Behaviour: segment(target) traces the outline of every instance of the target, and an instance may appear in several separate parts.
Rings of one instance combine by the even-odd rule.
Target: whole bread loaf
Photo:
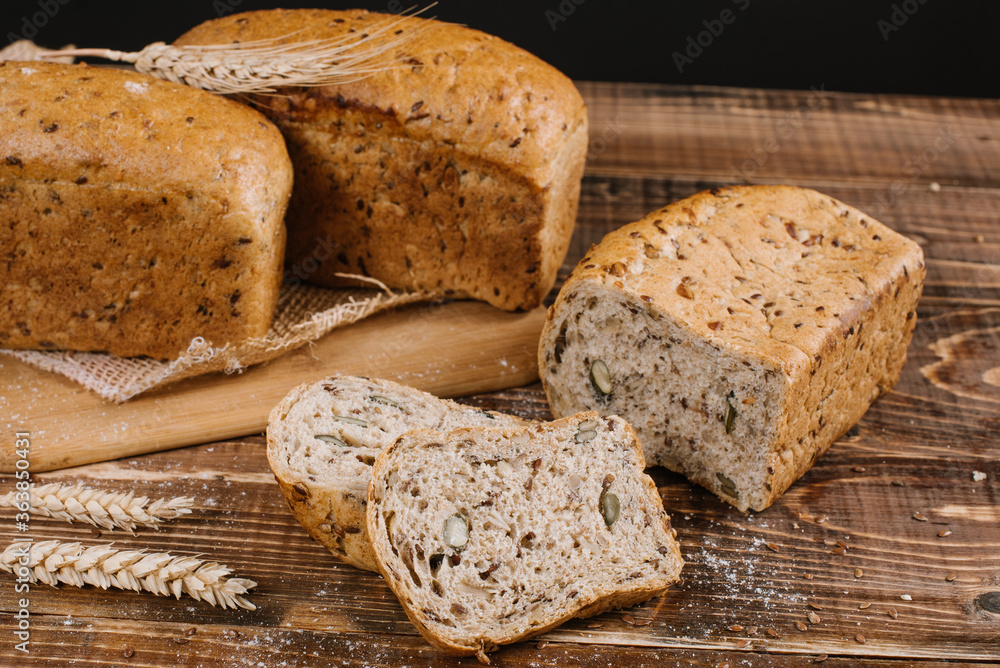
[[[0,262],[0,348],[105,351],[124,356],[173,357],[199,336],[217,346],[265,334],[271,325],[281,279],[285,237],[283,217],[291,190],[292,169],[282,138],[275,126],[255,110],[205,92],[123,70],[63,64],[0,62],[0,246],[5,261]]]
[[[447,296],[476,298],[508,310],[536,307],[552,287],[574,226],[587,143],[587,114],[581,96],[568,78],[536,57],[498,38],[461,26],[416,18],[403,18],[363,11],[278,10],[236,14],[204,23],[177,39],[176,45],[225,44],[283,37],[279,43],[365,36],[367,48],[414,34],[413,40],[388,52],[390,67],[345,84],[279,90],[280,95],[249,98],[284,132],[295,168],[295,187],[289,211],[288,278],[332,286],[345,283],[338,273],[365,274],[394,287],[415,289]],[[388,21],[401,21],[388,35],[377,31]]]
[[[898,379],[915,324],[915,312],[926,270],[919,246],[853,208],[820,193],[802,188],[761,186],[716,189],[682,200],[609,234],[581,260],[550,309],[539,348],[540,374],[554,414],[564,416],[586,408],[623,416],[635,427],[650,465],[659,464],[682,473],[741,510],[762,510],[771,504]]]
[[[295,388],[271,411],[267,428],[267,453],[270,466],[293,514],[312,537],[341,559],[359,568],[377,571],[365,524],[366,495],[374,460],[383,449],[407,430],[425,428],[448,431],[462,427],[515,427],[527,424],[524,419],[464,406],[394,382],[353,376],[333,376],[323,380]]]
[[[378,566],[409,617],[429,642],[451,652],[481,656],[501,645],[539,634],[575,616],[590,616],[613,608],[630,606],[663,592],[678,579],[683,564],[675,537],[654,482],[644,473],[643,453],[634,432],[624,420],[590,412],[553,422],[506,429],[461,429],[447,434],[431,430],[408,431],[376,458],[368,494],[367,525]]]

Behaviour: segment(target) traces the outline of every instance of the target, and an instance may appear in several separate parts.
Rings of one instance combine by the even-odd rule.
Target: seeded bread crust
[[[683,563],[678,544],[654,482],[645,474],[642,450],[632,428],[621,418],[584,413],[562,420],[513,429],[460,429],[447,434],[431,430],[408,431],[377,457],[368,494],[367,524],[378,566],[412,622],[430,643],[449,652],[480,657],[502,645],[538,635],[572,618],[636,604],[661,593],[678,580]]]
[[[453,24],[410,17],[397,29],[422,32],[406,46],[407,63],[344,85],[283,89],[280,95],[250,98],[284,132],[295,167],[295,189],[289,211],[288,277],[328,286],[343,285],[336,273],[367,274],[391,286],[483,300],[506,310],[535,308],[552,287],[574,227],[588,136],[586,108],[572,81],[540,59],[496,37]],[[358,10],[270,10],[236,14],[201,24],[175,41],[179,45],[240,42],[293,35],[290,40],[326,39],[364,33],[390,16]]]
[[[291,192],[292,168],[282,137],[274,125],[255,110],[205,92],[124,70],[63,64],[0,62],[0,244],[5,258],[0,264],[0,348],[105,351],[124,356],[174,357],[199,336],[217,346],[265,335],[271,324],[280,286],[285,243],[284,212]]]
[[[390,381],[351,376],[333,376],[315,383],[302,385],[292,390],[270,413],[267,431],[267,452],[269,464],[293,514],[313,538],[347,563],[366,570],[377,571],[365,526],[366,493],[375,457],[405,431],[421,428],[450,430],[462,427],[515,427],[527,424],[523,419],[461,405]]]
[[[621,415],[633,424],[642,441],[648,463],[681,472],[741,510],[767,508],[898,379],[915,324],[925,267],[920,247],[857,210],[818,192],[794,187],[760,186],[716,189],[682,200],[608,235],[581,260],[550,309],[539,347],[540,375],[555,415],[567,415],[586,408]],[[596,364],[599,377],[590,379]]]

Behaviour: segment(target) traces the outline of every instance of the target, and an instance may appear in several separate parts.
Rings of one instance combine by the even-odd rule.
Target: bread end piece
[[[483,656],[501,645],[532,637],[573,618],[634,605],[661,593],[678,580],[683,563],[674,532],[653,481],[645,474],[642,450],[632,429],[621,418],[584,413],[560,420],[519,429],[464,429],[446,433],[421,429],[404,434],[377,458],[368,492],[367,527],[379,568],[413,623],[431,644],[455,654]]]
[[[581,260],[549,312],[539,347],[540,375],[555,415],[590,409],[623,415],[636,427],[650,465],[660,464],[681,473],[743,511],[766,509],[862,416],[876,398],[890,390],[899,377],[914,328],[925,271],[921,247],[853,208],[813,190],[782,186],[719,188],[684,199],[608,235]]]

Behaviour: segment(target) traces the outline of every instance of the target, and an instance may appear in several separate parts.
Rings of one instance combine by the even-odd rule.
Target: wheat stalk
[[[69,63],[73,63],[73,56],[60,55],[58,51],[49,50],[38,46],[29,40],[19,40],[11,43],[0,50],[0,61],[31,61],[39,59],[40,54],[45,53],[47,58],[54,62]],[[75,49],[73,45],[63,47],[63,50]]]
[[[110,493],[86,488],[81,485],[65,486],[57,482],[31,488],[27,512],[69,522],[85,522],[95,526],[111,530],[120,528],[134,535],[135,526],[156,527],[161,521],[172,519],[191,512],[194,498],[181,496],[171,499],[160,498],[150,503],[148,496],[136,497],[133,492],[124,493]],[[17,492],[11,492],[0,498],[0,507],[13,507],[24,511],[24,501],[17,501]]]
[[[71,543],[50,540],[37,543],[23,542],[11,544],[0,555],[0,570],[17,574],[33,583],[40,582],[53,586],[63,583],[79,587],[89,584],[106,589],[110,587],[179,598],[183,594],[226,608],[257,609],[254,605],[241,596],[258,583],[247,579],[226,577],[232,572],[228,567],[189,556],[177,556],[166,553],[150,553],[145,550],[121,550],[108,545],[84,546],[77,542]]]
[[[322,40],[314,40],[282,44],[296,33],[275,38],[235,44],[174,46],[159,42],[151,44],[138,52],[124,52],[107,49],[80,49],[38,52],[36,58],[63,57],[93,57],[133,64],[136,70],[165,80],[223,94],[276,93],[280,87],[305,87],[348,83],[395,66],[391,54],[411,42],[428,26],[425,22],[404,31],[399,26],[432,6],[417,11],[409,10],[401,16],[389,18],[373,24],[367,32]]]

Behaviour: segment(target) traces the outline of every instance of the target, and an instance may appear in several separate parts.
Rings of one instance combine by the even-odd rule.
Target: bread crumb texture
[[[539,348],[540,374],[555,415],[567,415],[586,409],[625,416],[638,432],[649,464],[659,464],[682,473],[742,510],[766,508],[860,417],[877,397],[891,389],[899,376],[916,321],[916,309],[926,271],[920,246],[851,207],[813,190],[781,186],[716,188],[682,200],[609,234],[580,261],[550,311]]]
[[[366,494],[375,457],[407,430],[424,428],[447,431],[465,427],[519,427],[528,423],[520,418],[461,405],[391,381],[353,376],[332,376],[321,381],[296,387],[272,410],[267,428],[268,458],[270,466],[294,515],[312,537],[344,561],[360,568],[377,571],[365,524]]]
[[[446,433],[420,429],[406,433],[377,458],[369,491],[368,528],[380,569],[411,619],[430,642],[445,649],[466,654],[487,652],[501,645],[541,633],[572,617],[596,614],[612,608],[633,605],[661,592],[678,579],[682,564],[675,535],[652,480],[645,473],[642,453],[632,429],[621,418],[585,413],[551,423],[537,423],[521,429],[465,429]]]
[[[372,40],[389,39],[413,31],[417,37],[393,54],[401,63],[346,84],[282,90],[280,95],[251,98],[284,132],[295,167],[295,189],[289,211],[288,264],[308,281],[323,285],[342,285],[341,272],[374,276],[392,287],[416,289],[449,296],[478,298],[505,309],[536,307],[552,286],[568,247],[576,214],[587,142],[587,115],[583,100],[570,80],[540,59],[498,38],[465,27],[418,18],[401,19],[396,32]],[[302,10],[251,11],[206,22],[176,40],[178,45],[241,42],[292,35],[285,41],[342,38],[371,33],[388,15],[362,11]]]
[[[4,254],[0,275],[4,290],[0,308],[0,348],[36,348],[110,352],[122,356],[174,357],[199,336],[217,346],[267,333],[278,297],[285,240],[283,217],[291,189],[291,164],[280,133],[265,117],[249,108],[205,92],[117,69],[33,62],[30,67],[0,61],[0,116],[5,120],[0,139],[0,246]]]

